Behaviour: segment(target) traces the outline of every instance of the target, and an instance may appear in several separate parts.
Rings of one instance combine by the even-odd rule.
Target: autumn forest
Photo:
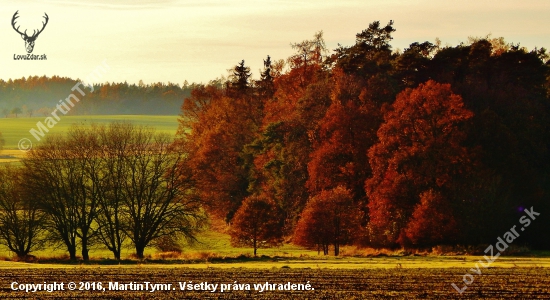
[[[550,221],[550,58],[543,47],[530,50],[501,38],[479,37],[455,46],[419,41],[402,50],[391,48],[394,23],[374,22],[357,34],[355,44],[327,50],[321,31],[308,40],[291,44],[294,54],[285,60],[266,57],[256,80],[244,59],[232,68],[228,77],[201,84],[106,84],[94,86],[99,92],[75,107],[71,114],[168,114],[180,111],[176,139],[124,123],[108,126],[76,127],[64,137],[50,137],[23,158],[21,172],[11,168],[0,170],[0,194],[19,184],[26,187],[13,193],[38,198],[33,208],[37,215],[26,216],[35,237],[41,236],[37,219],[55,229],[57,241],[67,246],[74,260],[79,239],[85,260],[89,241],[103,244],[119,259],[124,240],[132,242],[140,259],[146,247],[162,244],[178,233],[191,240],[211,219],[226,224],[233,245],[259,248],[291,243],[337,256],[341,245],[356,245],[360,247],[426,249],[439,245],[490,245],[531,208],[542,216],[513,243],[533,249],[550,249]],[[66,78],[32,78],[0,83],[5,118],[24,103],[37,116],[43,102],[36,100],[35,93],[54,99],[64,98],[77,81]],[[72,198],[75,213],[68,215],[56,201]],[[15,178],[12,187],[1,178]]]
[[[188,151],[189,163],[197,193],[213,215],[231,224],[233,242],[275,244],[284,240],[327,252],[330,246],[337,256],[339,245],[352,244],[375,247],[401,247],[424,248],[442,244],[480,245],[490,243],[517,221],[527,207],[545,215],[550,213],[550,124],[549,120],[550,104],[549,57],[544,48],[529,50],[500,38],[470,38],[468,42],[455,46],[444,46],[439,42],[414,43],[402,51],[391,49],[393,22],[383,25],[374,21],[369,27],[356,35],[356,44],[349,46],[340,46],[329,54],[320,31],[310,40],[292,44],[295,53],[286,60],[273,61],[267,55],[260,80],[253,81],[244,61],[237,65],[226,84],[199,85],[183,103],[178,133],[180,146]],[[535,248],[549,248],[550,222],[541,220],[526,231],[517,243]]]

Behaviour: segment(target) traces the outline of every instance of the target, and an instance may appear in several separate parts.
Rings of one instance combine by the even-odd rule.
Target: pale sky
[[[391,18],[397,30],[394,34],[393,47],[403,49],[413,42],[434,41],[437,36],[445,44],[456,45],[467,40],[468,36],[484,36],[490,33],[494,37],[503,36],[509,42],[519,43],[529,49],[536,47],[550,48],[550,0],[472,0],[456,1],[434,0],[356,0],[322,1],[235,0],[231,1],[212,0],[196,1],[103,0],[99,1],[67,0],[34,1],[24,0],[2,4],[0,15],[0,36],[0,78],[6,79],[32,75],[62,76],[84,78],[105,59],[110,68],[100,81],[137,83],[141,78],[145,83],[160,82],[204,82],[227,74],[227,70],[244,59],[256,79],[263,60],[268,54],[274,59],[285,59],[293,53],[290,43],[311,39],[315,32],[322,30],[328,49],[335,49],[338,43],[348,46],[353,45],[356,34],[366,28],[372,21],[379,20],[384,26]],[[15,61],[14,54],[26,54],[24,42],[10,25],[12,16],[18,9],[20,17],[17,23],[21,30],[28,28],[28,33],[41,27],[45,11],[49,16],[49,23],[37,39],[33,54],[47,54],[47,61]]]

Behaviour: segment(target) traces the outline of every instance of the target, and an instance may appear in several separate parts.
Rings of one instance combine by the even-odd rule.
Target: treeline
[[[529,51],[515,44],[506,43],[503,38],[471,38],[469,42],[452,47],[429,42],[413,43],[403,51],[393,51],[390,44],[394,30],[393,21],[384,26],[375,21],[357,35],[353,46],[340,46],[331,53],[327,51],[320,31],[313,39],[293,44],[296,53],[287,59],[273,62],[267,57],[259,80],[250,80],[250,70],[242,60],[225,85],[198,85],[183,103],[178,138],[186,143],[196,192],[211,213],[229,223],[234,244],[247,244],[255,247],[289,241],[327,252],[330,244],[338,255],[339,246],[345,244],[369,245],[375,247],[428,247],[439,244],[462,245],[492,244],[524,215],[524,208],[533,208],[542,215],[514,243],[549,249],[550,242],[543,237],[550,229],[550,159],[549,101],[550,89],[548,56],[544,48]]]
[[[182,99],[189,96],[191,91],[197,84],[189,84],[185,82],[181,85],[170,83],[164,83],[144,84],[141,80],[138,85],[125,83],[108,83],[94,85],[93,89],[80,87],[85,92],[84,96],[78,95],[81,101],[69,111],[69,115],[102,115],[125,114],[160,115],[174,115],[180,108]],[[50,77],[28,76],[30,77],[5,81],[0,79],[0,112],[2,117],[40,117],[50,115],[60,100],[65,100],[71,93],[75,93],[72,89],[80,81],[69,78],[56,76]]]
[[[198,200],[192,193],[193,185],[186,169],[186,156],[181,150],[175,151],[172,146],[172,137],[126,123],[114,123],[108,126],[93,125],[88,127],[75,126],[64,136],[49,135],[39,146],[28,152],[20,167],[0,165],[0,242],[21,258],[26,258],[30,252],[53,245],[61,245],[66,249],[71,260],[76,260],[78,248],[83,260],[88,260],[90,248],[100,245],[111,251],[115,259],[120,259],[123,246],[132,245],[138,258],[143,259],[145,247],[154,246],[164,252],[181,248],[181,238],[192,240],[196,232],[204,227],[206,216]]]

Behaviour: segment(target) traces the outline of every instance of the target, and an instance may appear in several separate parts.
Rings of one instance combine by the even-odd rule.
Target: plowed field
[[[450,285],[454,283],[460,288],[464,287],[463,276],[469,270],[461,268],[433,269],[357,269],[353,270],[303,269],[222,269],[214,268],[202,269],[180,268],[115,268],[111,267],[91,268],[76,268],[41,269],[3,269],[0,274],[0,299],[21,299],[25,298],[46,299],[50,298],[123,299],[470,299],[474,298],[495,299],[550,299],[550,268],[495,268],[483,269],[481,275],[473,275],[474,280],[461,295]],[[22,288],[25,284],[54,283],[63,283],[63,290],[49,292],[45,291],[29,292],[12,290],[12,286]],[[279,286],[283,289],[290,284],[310,284],[313,289],[308,291],[277,290]],[[180,283],[191,284],[196,288],[203,282],[202,288],[210,291],[181,290]],[[253,284],[265,285],[266,281],[270,283],[276,290],[259,292]],[[170,284],[168,291],[151,291],[151,284],[161,284],[165,288]],[[146,287],[145,281],[149,285],[147,290],[131,290],[139,286]],[[75,283],[76,290],[69,290],[67,285],[71,282]],[[226,284],[224,292],[219,291],[222,284]],[[216,290],[211,293],[212,287],[217,284]],[[130,290],[120,290],[124,286]],[[250,290],[245,290],[248,283]]]

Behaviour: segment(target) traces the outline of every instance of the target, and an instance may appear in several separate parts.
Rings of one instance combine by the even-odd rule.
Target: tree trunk
[[[334,243],[334,255],[337,256],[339,255],[339,245],[338,243]]]
[[[89,259],[89,250],[87,248],[83,248],[82,251],[82,257],[84,261],[88,261]]]
[[[144,251],[145,247],[144,246],[140,244],[136,244],[136,255],[138,259],[143,260],[144,258]]]
[[[121,259],[120,256],[120,250],[114,250],[112,251],[114,256],[114,257],[116,260],[120,260]]]
[[[88,261],[89,259],[89,250],[87,246],[87,237],[81,239],[82,251],[81,250],[82,255],[82,259],[85,261]]]
[[[69,247],[68,245],[68,250],[70,258],[70,260],[76,260],[76,247],[74,245],[70,245]]]
[[[254,253],[254,257],[258,256],[257,255],[257,240],[255,237],[253,241]]]

